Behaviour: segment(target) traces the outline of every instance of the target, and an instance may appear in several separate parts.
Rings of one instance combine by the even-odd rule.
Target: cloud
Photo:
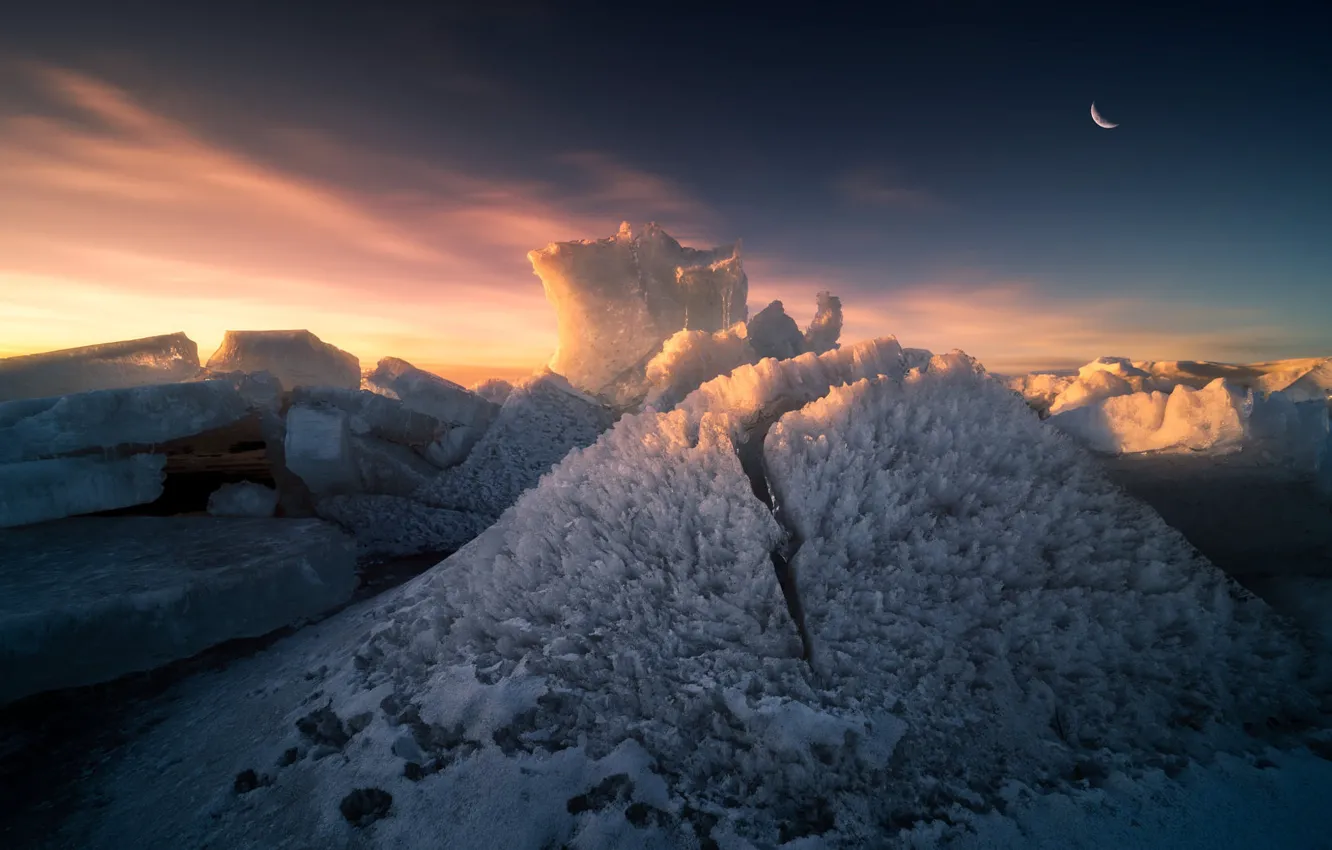
[[[890,207],[917,210],[935,210],[944,208],[946,204],[939,198],[926,190],[901,186],[889,180],[883,169],[868,167],[847,172],[836,178],[832,184],[833,190],[845,200],[858,205],[878,207]]]
[[[25,72],[46,94],[40,109],[0,113],[0,290],[0,356],[185,329],[207,355],[227,328],[304,327],[370,361],[387,353],[434,363],[482,363],[514,367],[542,364],[555,347],[554,317],[524,255],[555,240],[609,235],[632,210],[677,220],[706,215],[706,207],[669,182],[595,152],[574,156],[584,181],[572,189],[538,181],[491,179],[463,169],[346,147],[325,133],[286,129],[267,136],[276,152],[264,157],[211,140],[190,126],[153,110],[121,88],[65,69],[26,65]]]

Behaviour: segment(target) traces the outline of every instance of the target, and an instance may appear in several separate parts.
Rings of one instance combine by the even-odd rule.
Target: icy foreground
[[[103,389],[114,389],[151,384],[180,382],[192,379],[200,370],[197,345],[182,333],[166,335],[0,359],[0,401],[63,395]]]
[[[348,600],[356,584],[352,541],[323,521],[137,517],[73,519],[0,533],[0,636],[0,705],[43,690],[97,683],[187,657],[230,638],[257,636],[324,611]]]
[[[78,846],[374,847],[626,847],[769,846],[806,835],[806,846],[880,846],[904,828],[944,832],[1028,788],[1065,789],[1078,777],[1133,775],[1252,745],[1241,728],[1305,719],[1316,707],[1299,676],[1308,657],[1288,625],[1203,560],[1153,513],[1104,481],[1081,452],[961,355],[938,357],[912,374],[893,339],[746,367],[706,384],[670,412],[627,415],[590,447],[573,452],[483,535],[420,579],[299,634],[274,649],[185,687],[176,710],[93,780],[109,802],[66,828]],[[801,642],[773,568],[773,553],[793,549],[793,562],[814,661],[800,661]],[[379,789],[382,819],[354,828],[339,805],[361,788]],[[739,456],[773,419],[757,482]],[[245,769],[258,772],[255,790],[232,782]],[[761,484],[776,496],[776,515],[756,494]]]

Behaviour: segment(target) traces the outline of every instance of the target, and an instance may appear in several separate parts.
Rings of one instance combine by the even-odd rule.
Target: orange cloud
[[[316,132],[288,130],[273,136],[295,167],[280,167],[210,140],[183,124],[151,110],[121,89],[67,70],[31,65],[23,70],[48,96],[51,114],[0,114],[0,307],[0,356],[185,329],[209,354],[227,328],[307,328],[369,362],[388,354],[435,364],[475,364],[509,374],[543,364],[555,347],[554,317],[524,255],[551,241],[614,233],[626,206],[669,222],[691,216],[703,208],[667,181],[594,153],[575,158],[589,184],[583,193],[559,193],[545,183],[490,180],[425,163],[349,149]]]

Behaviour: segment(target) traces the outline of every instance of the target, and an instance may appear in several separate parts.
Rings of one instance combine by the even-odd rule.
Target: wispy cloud
[[[885,168],[865,167],[843,173],[833,180],[832,187],[840,197],[853,204],[876,207],[891,207],[916,210],[938,210],[946,207],[945,201],[927,190],[907,186],[891,179]]]
[[[480,177],[466,170],[347,148],[323,133],[288,130],[278,139],[283,156],[267,160],[211,140],[183,123],[152,110],[122,89],[68,70],[28,65],[24,71],[45,89],[48,109],[0,114],[0,230],[0,355],[185,329],[207,354],[226,328],[305,327],[369,360],[388,354],[427,361],[538,365],[554,350],[554,318],[524,254],[553,240],[606,235],[633,212],[679,220],[706,214],[706,207],[667,181],[594,152],[570,159],[584,172],[581,187]],[[38,325],[22,317],[43,316]]]

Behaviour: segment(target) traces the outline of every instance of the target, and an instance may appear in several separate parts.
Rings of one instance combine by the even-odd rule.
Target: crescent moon
[[[1110,122],[1104,119],[1098,111],[1093,101],[1091,107],[1090,114],[1094,122],[1102,128],[1110,129],[1118,126],[1118,124]]]

